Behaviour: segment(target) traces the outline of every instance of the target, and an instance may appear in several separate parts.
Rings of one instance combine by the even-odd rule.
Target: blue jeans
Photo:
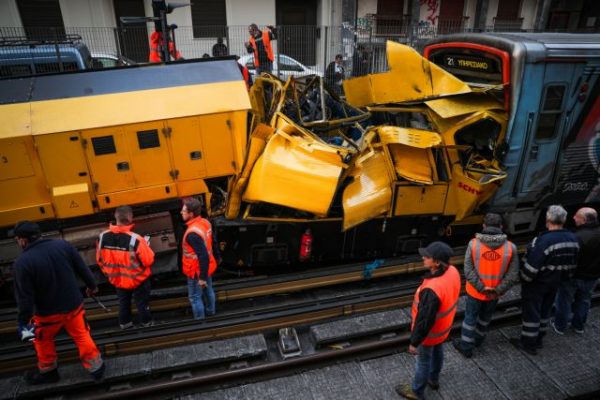
[[[467,352],[471,352],[473,348],[481,345],[484,339],[497,304],[498,300],[493,300],[487,301],[479,300],[467,294],[466,299],[466,306],[463,320],[459,345],[461,349]]]
[[[439,376],[442,369],[444,356],[443,351],[443,343],[433,346],[420,345],[418,348],[418,354],[416,360],[416,369],[414,378],[412,384],[412,389],[419,398],[423,398],[425,389],[427,385],[427,380],[438,384],[439,380]]]
[[[203,288],[198,284],[198,280],[188,278],[187,282],[188,286],[188,297],[193,311],[194,319],[205,319],[205,307],[202,296],[205,291],[208,303],[206,307],[206,314],[211,315],[215,314],[216,308],[216,300],[215,293],[212,286],[212,279],[208,277],[207,283],[207,287]]]
[[[135,301],[140,319],[142,324],[146,324],[152,320],[149,304],[151,289],[150,280],[147,279],[134,289],[124,289],[116,288],[117,295],[119,302],[119,325],[125,325],[132,322],[131,306],[132,296]]]
[[[598,281],[597,279],[590,280],[576,279],[572,279],[562,283],[558,290],[555,302],[555,312],[554,321],[556,329],[560,331],[565,331],[570,323],[577,330],[583,330],[591,304],[592,293]]]

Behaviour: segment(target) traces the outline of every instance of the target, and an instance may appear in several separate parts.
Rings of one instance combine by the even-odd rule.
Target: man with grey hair
[[[517,347],[532,355],[537,354],[537,349],[543,348],[543,338],[547,331],[553,305],[557,290],[564,278],[572,273],[576,266],[579,247],[578,241],[574,234],[563,228],[568,213],[561,205],[551,205],[546,212],[546,223],[547,231],[542,232],[529,244],[520,273],[522,281],[522,328],[520,338],[513,338],[509,341]]]
[[[591,303],[592,294],[600,276],[600,259],[597,255],[600,244],[600,228],[598,223],[597,212],[592,208],[585,207],[578,210],[573,218],[577,228],[575,235],[579,241],[580,249],[577,267],[575,270],[573,278],[562,282],[558,290],[555,302],[555,314],[553,324],[554,331],[562,336],[570,323],[576,333],[583,334],[585,324]]]
[[[453,341],[454,346],[465,358],[470,358],[475,347],[480,346],[485,338],[486,333],[499,299],[506,291],[519,281],[519,263],[516,246],[511,242],[507,240],[507,235],[502,232],[502,217],[495,213],[487,213],[484,218],[482,232],[476,234],[474,238],[469,242],[464,259],[464,273],[466,280],[466,307],[462,324],[461,337]]]

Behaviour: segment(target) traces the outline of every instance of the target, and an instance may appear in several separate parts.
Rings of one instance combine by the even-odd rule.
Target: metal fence
[[[410,16],[370,14],[358,20],[356,25],[346,24],[339,26],[277,26],[277,40],[272,44],[282,70],[285,63],[299,63],[312,71],[323,74],[329,63],[333,61],[336,54],[342,54],[347,76],[386,70],[385,41],[392,40],[420,48],[425,41],[438,35],[466,31],[467,18],[441,19],[434,25],[423,23],[411,25]],[[147,62],[150,49],[150,37],[154,25],[139,24],[125,27],[105,28],[74,27],[29,29],[17,27],[0,27],[0,55],[3,65],[10,57],[10,52],[26,54],[37,44],[61,42],[76,35],[81,37],[80,42],[86,44],[93,56],[104,55],[116,57],[124,56],[136,62]],[[177,28],[173,34],[177,48],[185,59],[222,54],[245,56],[244,61],[249,57],[246,44],[249,38],[247,26],[185,26]],[[508,20],[496,20],[486,31],[521,31],[522,19]],[[19,46],[14,45],[16,38],[27,39]],[[57,52],[60,46],[54,45]],[[222,44],[217,44],[220,37]]]

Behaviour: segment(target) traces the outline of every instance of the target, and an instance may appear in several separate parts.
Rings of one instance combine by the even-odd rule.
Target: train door
[[[538,108],[528,110],[527,118],[525,145],[521,157],[518,190],[517,197],[535,200],[541,194],[551,189],[559,150],[564,137],[568,131],[570,112],[568,112],[568,98],[570,94],[570,84],[573,80],[575,65],[564,63],[548,63],[545,67],[543,83],[537,92],[541,94]],[[529,93],[536,93],[536,88],[528,86]]]

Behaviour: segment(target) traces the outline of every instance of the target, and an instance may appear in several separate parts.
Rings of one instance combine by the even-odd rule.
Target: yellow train
[[[0,262],[7,268],[17,251],[7,232],[20,219],[40,220],[46,235],[70,239],[93,265],[94,240],[110,219],[111,210],[126,203],[135,207],[138,232],[151,235],[153,249],[168,256],[163,266],[173,270],[180,197],[198,196],[228,217],[214,219],[227,263],[253,266],[298,262],[303,235],[310,234],[315,243],[301,259],[322,261],[390,255],[411,251],[433,235],[445,235],[450,222],[477,223],[473,217],[506,176],[494,155],[506,132],[506,113],[502,101],[491,92],[476,91],[403,45],[388,43],[389,72],[349,80],[344,83],[348,103],[329,93],[318,76],[284,83],[269,75],[258,79],[249,97],[235,60],[202,60],[101,71],[71,73],[0,81],[0,200],[0,221],[5,239],[0,242]],[[247,134],[247,115],[252,110],[251,136]]]

